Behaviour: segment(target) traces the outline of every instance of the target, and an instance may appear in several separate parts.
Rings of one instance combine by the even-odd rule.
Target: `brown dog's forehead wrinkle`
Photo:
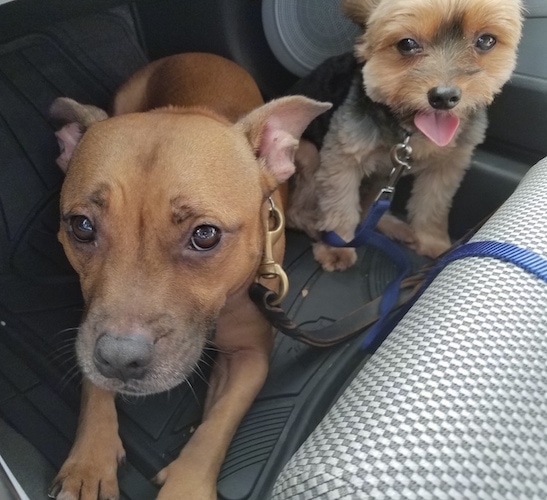
[[[89,201],[93,204],[101,208],[106,206],[108,198],[109,188],[107,184],[102,183],[92,192],[90,193],[89,197]]]
[[[193,191],[197,197],[205,190],[222,192],[230,190],[219,189],[235,182],[240,184],[243,179],[248,183],[258,183],[260,179],[260,169],[248,142],[239,133],[235,133],[231,126],[207,116],[189,114],[167,113],[145,113],[139,117],[138,126],[132,125],[128,133],[134,135],[133,142],[138,142],[140,136],[149,134],[149,130],[155,128],[161,132],[155,136],[153,145],[148,144],[145,152],[138,149],[134,152],[136,165],[146,170],[153,180],[159,175],[169,180],[165,182],[172,186],[173,196],[178,192],[185,192],[187,196],[191,196]]]
[[[171,203],[171,199],[178,197],[185,200],[184,205],[193,207],[195,212],[206,212],[210,210],[224,212],[223,206],[235,203],[248,204],[254,208],[257,202],[254,196],[260,189],[252,189],[252,184],[260,185],[260,167],[247,141],[233,131],[232,127],[207,116],[187,114],[154,112],[118,116],[100,123],[91,129],[82,146],[86,153],[85,158],[94,158],[93,165],[88,164],[78,176],[87,177],[85,185],[94,185],[94,179],[107,179],[103,182],[111,187],[111,197],[121,184],[129,193],[134,185],[136,193],[141,191],[144,184],[163,193],[146,193],[165,203]],[[244,196],[239,189],[230,189],[225,186],[243,183],[248,185]],[[94,197],[103,205],[108,197],[99,193]],[[143,140],[150,137],[150,130],[155,130],[152,140]],[[179,210],[173,217],[179,218],[183,215]],[[210,199],[218,201],[211,206]],[[130,149],[124,146],[128,144],[133,145]],[[103,147],[106,140],[108,147]]]
[[[191,205],[187,204],[181,196],[176,195],[171,198],[170,203],[172,214],[172,222],[176,225],[178,225],[189,219],[197,218],[197,213],[192,209]]]

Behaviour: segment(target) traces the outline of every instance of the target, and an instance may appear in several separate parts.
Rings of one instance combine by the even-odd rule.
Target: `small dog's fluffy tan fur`
[[[436,257],[450,246],[447,221],[452,199],[470,163],[474,147],[484,139],[487,122],[485,110],[510,76],[515,66],[522,21],[520,0],[345,0],[342,6],[350,18],[364,28],[363,34],[357,39],[354,52],[357,59],[366,63],[362,71],[364,91],[372,101],[387,106],[403,128],[411,133],[412,161],[415,183],[408,205],[408,224],[387,214],[377,227],[389,236],[407,243],[420,254]],[[333,116],[320,153],[320,164],[315,174],[315,205],[308,200],[307,206],[317,206],[317,214],[312,210],[300,212],[292,224],[311,233],[310,226],[319,231],[335,231],[347,241],[351,240],[363,213],[359,191],[362,180],[377,175],[387,176],[390,170],[389,151],[392,144],[386,144],[371,124],[357,127],[349,97]],[[417,129],[413,121],[417,114],[433,111],[427,95],[430,90],[440,86],[460,89],[462,97],[450,113],[459,119],[460,125],[451,141],[443,147],[438,146]],[[314,246],[315,257],[328,270],[342,270],[352,265],[357,257],[354,249],[334,248],[318,241]],[[414,40],[420,49],[412,54],[402,54],[397,45],[404,39]],[[477,46],[487,40],[492,36],[495,44],[486,51]],[[302,206],[301,193],[297,192],[292,202]]]

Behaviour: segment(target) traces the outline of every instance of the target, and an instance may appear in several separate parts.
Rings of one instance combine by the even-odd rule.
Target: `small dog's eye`
[[[496,44],[497,41],[495,37],[491,35],[487,34],[482,34],[484,35],[479,36],[476,41],[475,43],[475,47],[481,51],[488,51],[492,49]]]
[[[84,243],[88,243],[94,241],[96,235],[95,230],[90,219],[82,215],[71,216],[68,222],[68,230],[78,242]]]
[[[413,55],[418,53],[422,51],[422,48],[419,43],[415,40],[411,38],[406,38],[399,41],[396,46],[399,52],[403,55]]]
[[[210,250],[217,246],[220,241],[221,237],[221,231],[217,227],[208,225],[202,225],[195,228],[195,229],[190,240],[190,247],[195,250],[202,251]]]

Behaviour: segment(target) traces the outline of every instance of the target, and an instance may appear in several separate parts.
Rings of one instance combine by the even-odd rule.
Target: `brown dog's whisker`
[[[190,390],[196,403],[201,407],[202,403],[195,390],[192,384],[191,378],[187,377],[184,377],[184,383]]]
[[[60,347],[56,349],[52,352],[47,354],[47,360],[53,364],[63,364],[72,361],[76,361],[76,354],[73,342],[72,344]]]
[[[201,364],[197,364],[194,368],[192,372],[195,375],[206,384],[207,387],[209,387],[209,381],[207,376],[203,371]],[[187,380],[190,386],[191,384],[188,378]],[[207,365],[207,367],[212,367],[212,363],[211,365]]]
[[[75,333],[77,333],[79,329],[79,326],[75,326],[77,327],[69,327],[61,330],[53,334],[55,338],[56,337],[63,336],[63,335],[74,332]]]
[[[60,392],[62,392],[67,389],[71,385],[72,385],[75,380],[78,379],[78,386],[81,386],[82,381],[80,375],[81,377],[81,372],[76,362],[63,376],[59,381],[58,385]]]

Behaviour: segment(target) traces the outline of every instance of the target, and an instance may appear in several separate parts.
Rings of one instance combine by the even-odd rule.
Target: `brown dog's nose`
[[[439,86],[430,89],[428,93],[428,101],[433,108],[440,110],[446,110],[454,108],[461,100],[461,90],[456,87],[451,87]]]
[[[94,358],[95,365],[101,374],[108,378],[117,378],[123,381],[131,379],[139,379],[143,378],[152,360],[153,354],[153,343],[145,336],[136,334],[130,335],[117,336],[106,333],[99,337],[95,345]]]

